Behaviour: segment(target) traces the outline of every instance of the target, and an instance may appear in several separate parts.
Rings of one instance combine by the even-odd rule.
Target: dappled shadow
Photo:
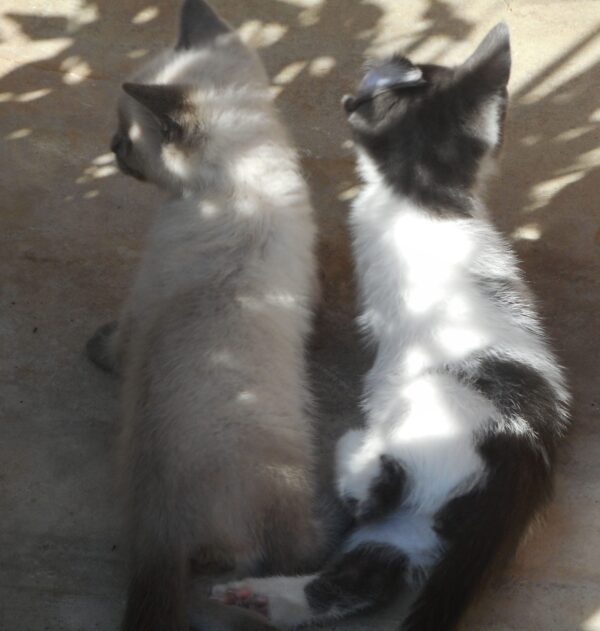
[[[118,520],[110,489],[110,457],[116,396],[108,380],[85,363],[80,349],[96,325],[114,317],[135,269],[150,211],[157,203],[156,191],[118,175],[108,150],[119,83],[152,51],[173,41],[178,4],[132,0],[110,3],[51,3],[54,9],[16,0],[6,2],[0,45],[0,122],[5,149],[0,156],[2,266],[4,311],[1,331],[6,360],[0,368],[7,440],[1,456],[8,465],[6,483],[11,490],[2,537],[25,539],[18,558],[9,557],[11,616],[7,628],[37,628],[42,618],[59,630],[67,616],[77,616],[95,607],[99,628],[114,628],[117,599],[115,542]],[[573,449],[561,475],[559,501],[546,531],[549,541],[566,540],[561,552],[537,537],[519,571],[527,575],[527,563],[552,575],[555,566],[569,568],[569,556],[588,568],[587,552],[577,549],[589,527],[577,506],[598,500],[585,484],[594,469],[584,445],[597,438],[598,401],[592,386],[600,381],[600,342],[594,326],[600,293],[599,218],[597,214],[600,62],[589,62],[589,48],[599,49],[599,24],[590,23],[579,40],[531,57],[521,54],[529,43],[515,36],[515,68],[534,63],[530,77],[513,88],[500,178],[492,184],[489,197],[495,220],[514,240],[562,357],[569,368],[576,393]],[[478,7],[436,0],[403,3],[402,15],[382,1],[214,0],[215,7],[259,48],[273,83],[277,103],[300,148],[319,220],[323,301],[311,351],[313,380],[324,437],[319,443],[326,463],[332,442],[348,426],[360,421],[357,405],[361,379],[370,359],[359,346],[353,326],[354,293],[345,217],[356,183],[348,132],[338,99],[355,85],[365,54],[400,49],[418,61],[443,62],[469,39],[470,46],[508,3]],[[92,538],[104,573],[78,566],[58,589],[62,551],[74,540],[87,547]],[[562,613],[565,628],[578,628],[600,603],[592,596]],[[45,611],[29,607],[33,591],[58,594],[44,602]],[[505,17],[517,25],[537,18],[505,10]],[[39,572],[30,571],[46,542]],[[56,564],[55,574],[47,571],[48,563]]]

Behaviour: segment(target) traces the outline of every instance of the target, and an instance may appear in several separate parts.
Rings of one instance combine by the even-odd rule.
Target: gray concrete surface
[[[151,49],[172,39],[178,3],[169,1],[0,0],[0,97],[2,150],[0,154],[1,363],[0,368],[0,630],[5,631],[115,630],[123,603],[124,561],[112,475],[116,383],[87,363],[81,349],[95,326],[114,316],[131,278],[150,208],[156,203],[157,193],[117,174],[107,149],[114,118],[113,104],[120,81]],[[322,229],[320,252],[325,293],[313,354],[326,439],[354,420],[358,380],[366,361],[351,333],[352,287],[344,221],[355,180],[339,99],[353,84],[364,55],[402,49],[421,61],[460,61],[495,21],[505,17],[512,29],[514,56],[511,103],[502,170],[489,195],[497,222],[514,239],[560,355],[569,370],[575,396],[573,432],[560,466],[556,501],[515,562],[491,585],[464,624],[465,631],[600,631],[600,397],[599,393],[600,217],[598,210],[600,123],[600,5],[597,1],[383,0],[214,0],[214,5],[260,49],[274,83],[278,103],[302,150]],[[398,608],[345,625],[355,629],[397,629]]]

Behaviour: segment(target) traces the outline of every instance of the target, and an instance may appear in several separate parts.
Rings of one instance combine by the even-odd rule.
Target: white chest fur
[[[440,218],[417,207],[408,200],[399,198],[380,183],[366,187],[355,203],[352,218],[356,264],[363,303],[361,322],[377,345],[377,359],[367,377],[365,403],[369,428],[363,435],[354,437],[354,444],[340,459],[340,487],[360,498],[368,493],[370,480],[377,472],[379,454],[384,453],[394,456],[404,465],[410,478],[411,492],[408,500],[418,511],[434,512],[455,492],[475,483],[483,476],[484,465],[475,450],[473,437],[481,425],[489,421],[495,414],[492,404],[451,376],[435,370],[498,342],[502,335],[502,327],[493,313],[493,309],[474,283],[469,272],[479,248],[477,232],[471,229],[467,218]]]

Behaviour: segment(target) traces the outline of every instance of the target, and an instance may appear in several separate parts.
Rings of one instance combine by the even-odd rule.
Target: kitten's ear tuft
[[[231,29],[204,0],[185,0],[182,7],[180,17],[180,27],[179,38],[175,49],[189,49],[206,45],[220,35],[231,32]]]
[[[477,84],[479,91],[503,93],[507,86],[510,75],[511,63],[511,54],[509,30],[506,23],[500,22],[486,36],[475,51],[457,70],[458,77],[462,79],[468,83]]]
[[[189,103],[187,99],[187,90],[185,86],[177,85],[150,85],[130,83],[124,83],[122,87],[124,91],[154,115],[160,123],[163,134],[168,140],[175,140],[181,136],[182,122],[189,107]]]

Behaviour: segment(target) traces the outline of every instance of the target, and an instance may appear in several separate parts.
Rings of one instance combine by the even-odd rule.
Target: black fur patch
[[[350,118],[361,116],[362,122],[353,126],[355,140],[363,147],[375,162],[388,183],[392,188],[430,210],[470,216],[472,201],[469,193],[474,184],[480,162],[486,150],[485,142],[466,132],[458,122],[462,117],[460,95],[443,87],[450,84],[453,74],[451,70],[437,66],[420,66],[428,84],[407,90],[385,92],[358,109]]]
[[[341,615],[390,603],[399,593],[404,584],[408,563],[406,557],[395,548],[391,546],[376,544],[364,544],[346,553],[329,564],[318,577],[311,581],[305,588],[306,597],[315,617],[326,617],[329,612]]]
[[[357,512],[356,517],[359,522],[364,522],[378,519],[398,508],[404,496],[407,479],[405,469],[397,460],[386,455],[380,455],[380,472],[371,485],[368,500],[357,505]]]
[[[552,495],[552,473],[557,441],[562,434],[564,418],[560,403],[552,387],[543,376],[529,366],[506,359],[488,357],[480,361],[474,374],[464,375],[464,379],[494,403],[502,415],[501,420],[479,437],[477,448],[486,465],[487,473],[485,484],[449,502],[435,517],[436,530],[447,545],[446,553],[432,573],[403,626],[402,631],[434,631],[454,629],[471,600],[483,585],[491,570],[511,557],[532,518]]]
[[[359,92],[357,99],[345,97],[343,102],[357,145],[363,148],[375,163],[389,185],[399,193],[410,198],[429,211],[442,214],[471,216],[473,207],[472,193],[483,155],[492,148],[484,130],[479,131],[484,108],[495,107],[501,126],[507,99],[506,87],[510,71],[510,48],[506,26],[499,25],[488,34],[476,51],[463,65],[453,69],[435,65],[415,65],[405,58],[396,56],[381,63],[376,78],[386,86],[385,90],[367,95]],[[394,78],[406,71],[407,66],[421,72],[422,80],[406,89],[401,85],[394,89]]]
[[[480,362],[478,373],[473,382],[474,386],[485,396],[491,400],[506,417],[512,419],[518,416],[526,422],[537,444],[546,448],[553,462],[555,444],[561,433],[563,422],[560,412],[560,405],[553,387],[544,376],[530,366],[507,358],[487,357]]]

